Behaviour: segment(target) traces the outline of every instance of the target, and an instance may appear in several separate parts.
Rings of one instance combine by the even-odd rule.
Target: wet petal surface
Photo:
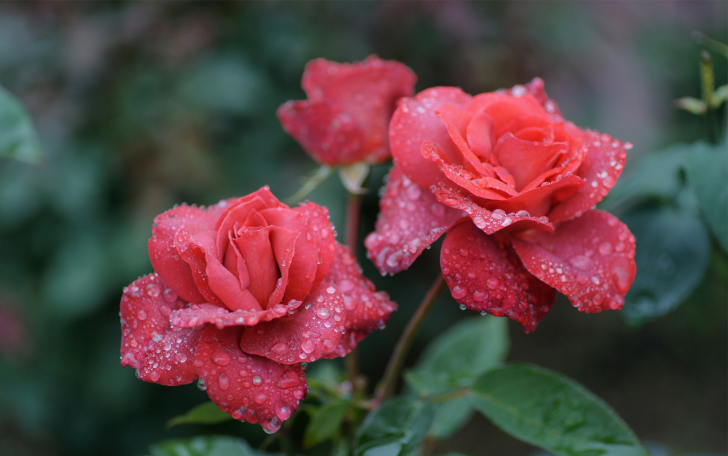
[[[286,304],[279,304],[265,310],[249,311],[243,310],[231,311],[224,307],[208,303],[198,304],[193,304],[188,307],[173,311],[170,317],[170,321],[173,326],[180,328],[191,328],[203,326],[207,324],[213,324],[219,328],[231,326],[255,326],[261,322],[270,321],[284,316],[293,311],[301,305],[302,301],[291,300]]]
[[[533,229],[552,231],[554,226],[544,217],[531,216],[527,211],[518,210],[518,212],[508,213],[501,209],[495,209],[491,211],[472,201],[470,197],[465,196],[459,191],[446,186],[439,186],[431,188],[435,197],[447,207],[462,210],[468,215],[477,227],[487,234],[492,234],[499,231],[509,232],[513,231]]]
[[[137,369],[138,377],[145,381],[171,386],[189,383],[199,378],[193,364],[202,329],[174,328],[169,324],[170,313],[189,304],[183,300],[156,274],[150,274],[137,280],[125,288],[121,301],[121,325],[122,331],[121,354],[121,365]]]
[[[532,275],[523,267],[513,253],[470,223],[463,223],[452,229],[448,234],[443,243],[441,254],[441,266],[443,275],[452,295],[455,300],[469,309],[487,313],[497,316],[506,316],[521,323],[525,332],[532,332],[552,306],[556,295],[555,291]]]
[[[202,334],[194,364],[209,396],[221,409],[236,419],[252,423],[258,423],[269,432],[276,432],[283,422],[290,417],[297,408],[300,400],[306,395],[307,387],[306,379],[300,365],[284,365],[258,356],[245,354],[241,351],[239,344],[242,328],[226,328],[221,330],[209,325]]]
[[[451,87],[435,87],[420,92],[413,98],[403,98],[393,116],[390,125],[389,133],[390,145],[394,161],[397,166],[401,167],[411,180],[420,186],[426,188],[446,179],[436,164],[422,157],[421,151],[422,145],[425,141],[430,141],[436,144],[442,151],[447,162],[457,165],[465,165],[464,160],[461,154],[452,141],[445,125],[441,119],[437,117],[436,110],[446,104],[462,110],[472,97],[459,89]]]
[[[374,284],[363,276],[359,265],[346,247],[337,243],[336,255],[326,279],[332,282],[343,294],[343,300],[346,311],[345,330],[334,352],[326,357],[342,357],[349,353],[362,339],[376,329],[383,329],[391,314],[397,307],[396,303],[390,301],[387,293],[375,290]]]
[[[184,299],[191,302],[205,302],[206,300],[196,287],[189,264],[182,259],[174,244],[175,237],[180,228],[186,227],[192,236],[201,231],[213,230],[218,219],[225,209],[233,200],[224,200],[219,203],[207,208],[182,205],[158,215],[154,220],[151,237],[148,243],[149,254],[152,265],[155,270],[164,280],[170,286]]]
[[[346,314],[343,296],[335,286],[329,283],[323,283],[307,297],[303,304],[292,314],[267,322],[261,323],[243,333],[240,343],[241,349],[247,353],[259,355],[284,364],[294,364],[314,361],[332,352],[338,344],[344,329]]]
[[[609,309],[620,309],[624,302],[624,296],[633,282],[636,271],[634,259],[635,251],[634,238],[625,224],[609,213],[595,210],[590,210],[577,219],[559,224],[553,233],[524,233],[522,240],[514,237],[513,244],[518,255],[529,272],[567,296],[575,307],[584,312],[597,312]]]
[[[586,183],[578,192],[554,207],[548,216],[554,223],[572,219],[579,216],[594,206],[607,195],[621,174],[626,160],[626,146],[618,140],[612,139],[609,135],[596,132],[587,132],[585,136],[585,143],[589,148],[580,166],[574,174],[580,177]]]
[[[465,216],[463,212],[443,205],[426,189],[419,187],[408,178],[399,167],[395,165],[390,172],[380,204],[380,211],[374,231],[365,238],[365,245],[373,262],[382,273],[395,273],[407,269],[422,252],[428,246],[434,242],[458,220]]]

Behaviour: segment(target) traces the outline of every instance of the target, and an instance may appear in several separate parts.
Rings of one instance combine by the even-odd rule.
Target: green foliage
[[[637,273],[635,280],[626,297],[624,311],[625,316],[634,322],[663,315],[678,306],[695,288],[700,282],[708,265],[710,249],[710,240],[700,219],[687,210],[664,207],[628,212],[622,216],[624,222],[628,224],[636,239],[636,257]]]
[[[480,377],[475,384],[471,393],[472,405],[503,430],[515,437],[561,456],[649,456],[647,452],[632,432],[607,404],[575,382],[551,371],[531,366],[514,364],[491,370]]]
[[[41,147],[32,124],[30,116],[20,103],[8,92],[0,86],[0,158],[13,159],[33,164],[39,163],[42,158]]]
[[[480,374],[500,364],[508,353],[509,345],[506,319],[488,316],[470,318],[450,327],[430,344],[414,369],[406,374],[407,381],[420,394],[438,394],[470,386]]]
[[[349,401],[337,400],[325,404],[314,411],[305,433],[303,442],[305,447],[309,447],[323,442],[335,436],[339,431],[344,418],[349,408]]]
[[[724,250],[728,251],[728,140],[724,139],[723,143],[717,146],[712,146],[698,142],[692,146],[686,159],[688,179],[691,186],[694,190],[708,223]]]
[[[406,373],[406,380],[418,394],[425,395],[444,394],[468,387],[484,372],[499,365],[506,358],[509,348],[509,340],[507,330],[507,323],[506,319],[487,316],[470,318],[452,326],[429,345],[414,369]],[[437,411],[430,434],[434,437],[440,439],[448,437],[465,425],[472,412],[468,400],[463,397],[437,404]]]
[[[168,428],[182,424],[217,424],[234,419],[230,415],[221,410],[216,404],[210,401],[196,406],[185,414],[171,419],[166,426]]]
[[[198,437],[186,440],[170,440],[154,445],[150,448],[150,452],[149,456],[256,456],[265,454],[254,450],[243,440],[226,436],[206,436],[204,437]]]
[[[415,449],[424,438],[433,420],[435,408],[431,403],[420,401],[411,397],[399,397],[390,400],[381,405],[378,409],[369,414],[363,423],[356,438],[355,456],[399,456],[406,455]]]

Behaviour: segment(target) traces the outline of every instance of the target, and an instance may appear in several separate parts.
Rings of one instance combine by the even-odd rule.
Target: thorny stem
[[[377,389],[375,396],[375,400],[380,404],[392,395],[400,372],[406,357],[418,331],[432,307],[446,287],[443,277],[440,274],[436,280],[428,291],[425,297],[408,323],[396,345],[392,356],[389,361],[382,381]]]
[[[356,257],[359,237],[362,200],[362,196],[349,192],[348,195],[345,231],[345,242],[349,249],[352,256]],[[355,397],[360,385],[359,376],[359,364],[358,351],[355,347],[345,358],[345,361],[348,379],[351,383],[353,392]]]

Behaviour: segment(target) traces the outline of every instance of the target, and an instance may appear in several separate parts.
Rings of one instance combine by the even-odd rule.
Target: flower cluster
[[[375,232],[369,235],[365,243],[373,261],[382,273],[395,273],[407,268],[427,246],[449,231],[441,250],[441,269],[454,299],[467,308],[517,320],[530,333],[553,305],[556,289],[566,295],[579,310],[589,312],[620,308],[635,275],[634,239],[627,227],[611,214],[592,209],[609,191],[621,173],[629,145],[597,132],[582,130],[562,117],[555,102],[547,98],[542,80],[534,79],[530,84],[501,91],[471,96],[453,87],[435,87],[400,101],[389,128],[390,143],[395,164],[385,188]]]
[[[440,256],[442,273],[454,299],[466,308],[519,321],[527,333],[534,330],[553,304],[557,290],[567,296],[580,311],[589,312],[620,308],[635,276],[635,238],[618,218],[593,208],[608,192],[621,174],[629,145],[600,133],[579,128],[564,119],[539,78],[524,86],[472,96],[454,87],[434,87],[414,95],[415,76],[405,65],[372,57],[360,63],[340,64],[319,59],[307,65],[302,84],[309,100],[285,103],[277,112],[283,126],[315,160],[329,166],[382,162],[392,155],[394,162],[382,195],[376,229],[364,240],[370,257],[382,274],[406,270],[422,251],[446,233]],[[282,203],[265,187],[247,196],[226,200],[209,207],[178,206],[156,217],[148,250],[155,273],[138,279],[125,289],[121,302],[122,364],[134,367],[142,380],[168,385],[182,385],[198,380],[213,401],[233,418],[259,424],[274,432],[296,409],[308,390],[302,362],[345,356],[374,329],[383,327],[396,306],[366,278],[348,249],[338,244],[326,208],[308,202],[292,208]]]
[[[156,273],[140,278],[125,289],[121,302],[122,344],[122,365],[133,366],[142,380],[168,385],[181,385],[197,380],[219,407],[237,419],[260,424],[268,431],[276,431],[284,420],[289,418],[307,392],[306,380],[301,364],[319,359],[346,356],[370,331],[383,326],[396,306],[361,275],[361,270],[347,248],[336,243],[334,229],[329,220],[327,209],[312,203],[290,208],[276,199],[266,187],[246,197],[227,200],[206,208],[179,206],[155,217],[149,255]]]

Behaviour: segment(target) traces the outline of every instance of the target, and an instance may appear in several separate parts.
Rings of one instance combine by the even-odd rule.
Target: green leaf
[[[509,342],[506,319],[487,316],[469,318],[454,325],[434,340],[427,348],[415,368],[406,374],[406,378],[410,385],[420,394],[442,393],[468,387],[484,372],[500,364],[505,358],[509,349]]]
[[[696,115],[700,115],[705,114],[706,110],[705,104],[702,100],[691,97],[683,97],[674,101],[677,107],[684,110]]]
[[[642,320],[663,315],[678,306],[700,282],[708,265],[710,250],[710,241],[702,222],[689,211],[665,207],[649,209],[642,208],[623,214],[622,219],[629,227],[636,239],[636,256],[637,274],[634,282],[625,298],[624,316],[637,324]]]
[[[471,395],[472,405],[504,431],[521,440],[562,456],[649,456],[647,452],[633,433],[608,405],[576,382],[550,371],[532,366],[513,364],[489,371],[480,377],[474,386]]]
[[[226,436],[206,436],[183,440],[170,440],[154,445],[150,447],[150,456],[256,456],[266,454],[254,450],[243,440]]]
[[[698,198],[700,205],[713,232],[721,244],[724,250],[728,251],[728,143],[725,139],[722,144],[717,146],[711,146],[707,144],[699,143],[694,144],[690,153],[686,158],[688,179]]]
[[[465,425],[469,420],[473,412],[470,402],[469,397],[459,397],[448,401],[436,404],[436,413],[430,430],[429,435],[438,440],[445,439],[451,436]]]
[[[221,410],[214,402],[207,402],[193,408],[185,414],[171,419],[166,423],[166,428],[170,428],[177,425],[184,424],[217,424],[234,419],[230,415]]]
[[[434,413],[434,406],[430,403],[419,401],[411,397],[399,397],[386,402],[367,416],[360,429],[356,441],[355,456],[398,456],[408,454],[416,448],[424,438],[431,424]]]
[[[487,316],[469,318],[454,325],[430,343],[415,368],[405,374],[406,381],[421,395],[441,394],[469,387],[482,373],[501,364],[509,350],[509,342],[506,319]],[[443,439],[449,437],[466,424],[472,412],[468,399],[457,398],[450,401],[437,404],[435,417],[430,433],[435,439]]]
[[[42,151],[29,114],[17,100],[0,86],[0,158],[9,158],[33,164],[39,163],[42,158]]]
[[[349,407],[348,401],[335,401],[326,404],[315,411],[304,435],[304,447],[310,447],[329,439],[337,433]]]

